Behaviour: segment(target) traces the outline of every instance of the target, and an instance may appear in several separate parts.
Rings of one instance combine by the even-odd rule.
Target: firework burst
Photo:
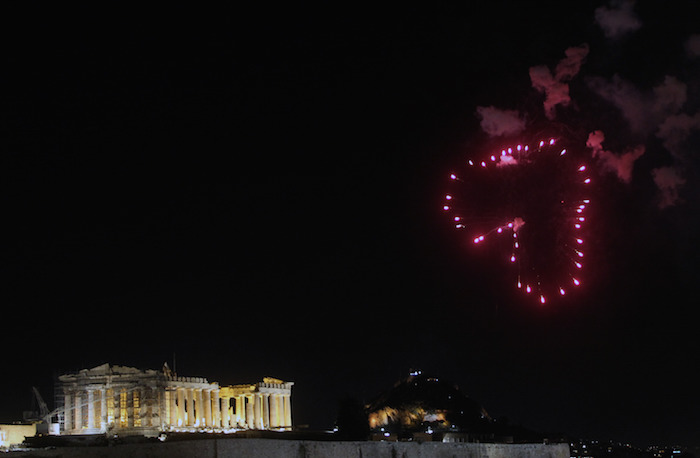
[[[461,167],[450,174],[450,191],[444,195],[443,210],[449,217],[455,228],[465,234],[473,250],[490,250],[504,260],[518,290],[544,304],[553,297],[563,297],[582,285],[581,274],[584,269],[585,255],[584,227],[587,222],[587,210],[590,204],[588,189],[591,183],[587,165],[570,152],[574,147],[557,138],[547,138],[528,143],[515,144],[483,156],[468,159]]]

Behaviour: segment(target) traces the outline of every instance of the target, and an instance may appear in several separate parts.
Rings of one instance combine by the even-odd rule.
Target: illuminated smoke
[[[555,70],[555,77],[557,80],[566,81],[570,80],[579,73],[583,61],[589,52],[589,47],[585,42],[583,45],[567,48],[565,52],[566,57],[560,61]]]
[[[554,109],[556,105],[561,104],[567,105],[570,101],[569,90],[569,85],[555,79],[552,75],[549,69],[545,66],[538,66],[536,67],[531,67],[529,72],[533,87],[539,91],[545,94],[544,108],[547,118],[553,119],[555,114]]]
[[[616,75],[612,79],[592,78],[587,81],[592,90],[618,107],[623,117],[627,122],[632,132],[642,137],[647,137],[654,134],[662,141],[664,147],[678,162],[675,167],[656,169],[652,173],[660,194],[659,207],[664,208],[680,202],[678,195],[680,188],[685,182],[678,172],[678,166],[686,163],[688,155],[688,139],[693,132],[700,130],[700,113],[691,115],[682,111],[688,99],[688,87],[685,83],[672,76],[665,76],[663,82],[654,87],[652,91],[642,92],[632,84]],[[616,173],[622,181],[629,182],[634,161],[644,153],[643,147],[638,146],[619,156],[604,150],[594,131],[589,137],[588,146],[593,149],[593,157],[598,157],[605,168]]]
[[[674,157],[677,165],[673,167],[663,167],[652,170],[653,179],[659,190],[658,206],[663,209],[681,202],[679,196],[680,188],[687,182],[681,175],[679,164],[688,167],[688,159],[695,151],[688,141],[692,133],[700,130],[700,112],[692,116],[685,113],[680,113],[666,118],[655,134],[663,141],[663,145]]]
[[[518,164],[518,161],[511,155],[506,154],[500,157],[500,161],[497,164],[498,167],[509,166]]]
[[[516,110],[503,110],[490,106],[486,107],[478,106],[477,113],[481,120],[480,124],[483,131],[492,137],[499,136],[520,134],[525,128],[525,121]]]
[[[600,77],[592,77],[587,80],[589,88],[603,98],[607,100],[617,107],[629,125],[633,132],[637,132],[648,131],[648,115],[647,104],[638,89],[631,83],[623,79],[615,74],[610,80]]]
[[[675,205],[679,202],[679,188],[687,181],[680,176],[678,170],[672,167],[662,167],[652,170],[652,174],[654,181],[660,192],[660,198],[658,204],[659,208],[664,208]]]
[[[692,132],[700,129],[700,112],[692,116],[684,113],[679,114],[667,117],[659,127],[656,134],[658,138],[662,139],[664,147],[677,158],[683,159],[684,153],[684,144]]]
[[[664,119],[679,112],[686,101],[687,95],[687,85],[676,78],[671,76],[665,76],[664,81],[653,89],[652,93],[644,93],[631,83],[614,74],[610,80],[600,77],[589,78],[587,82],[589,87],[600,96],[610,102],[618,108],[633,132],[643,135],[650,135]]]
[[[669,116],[680,111],[687,99],[687,85],[673,76],[666,75],[662,84],[653,88],[653,100],[652,111],[661,118]]]
[[[516,217],[513,221],[513,228],[512,228],[514,233],[517,233],[520,228],[525,225],[525,221],[521,218],[520,217]]]
[[[606,37],[612,39],[616,39],[635,31],[641,27],[642,23],[635,14],[633,10],[635,1],[630,0],[625,0],[621,1],[613,1],[610,8],[604,6],[600,7],[595,10],[595,22],[603,31]]]
[[[605,170],[615,173],[620,180],[625,183],[630,183],[631,181],[634,162],[644,154],[646,148],[641,144],[624,153],[619,155],[605,150],[602,145],[605,138],[603,131],[598,130],[589,134],[586,146],[592,149],[592,156],[600,161]]]
[[[548,119],[554,119],[555,115],[555,106],[560,105],[567,106],[570,102],[569,87],[568,83],[580,70],[582,64],[589,51],[589,46],[585,43],[579,46],[566,49],[565,54],[567,56],[558,63],[553,74],[547,66],[534,66],[529,69],[529,73],[533,88],[545,94],[544,107],[545,114]]]

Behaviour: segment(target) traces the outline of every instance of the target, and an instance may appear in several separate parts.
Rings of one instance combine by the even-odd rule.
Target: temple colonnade
[[[174,428],[193,427],[201,428],[244,429],[288,429],[292,428],[291,403],[291,395],[287,393],[261,392],[237,393],[235,388],[225,387],[218,389],[207,389],[172,387],[165,391],[166,402],[169,406],[168,413],[168,425]]]

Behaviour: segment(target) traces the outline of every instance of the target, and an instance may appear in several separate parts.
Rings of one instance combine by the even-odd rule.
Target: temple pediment
[[[145,372],[140,369],[133,367],[115,365],[113,366],[108,363],[103,364],[95,367],[94,368],[81,370],[80,373],[88,375],[132,375],[141,374]]]
[[[109,363],[104,363],[104,364],[97,366],[93,368],[84,370],[86,374],[93,375],[105,375],[109,374],[111,370],[110,365]]]

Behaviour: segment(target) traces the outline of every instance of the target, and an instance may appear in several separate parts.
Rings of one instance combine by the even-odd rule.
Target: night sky
[[[333,427],[338,400],[348,395],[367,401],[416,368],[454,382],[492,415],[538,430],[591,438],[648,443],[700,444],[700,348],[697,314],[700,116],[700,4],[693,2],[514,2],[487,0],[450,8],[339,4],[317,7],[260,5],[226,9],[96,7],[91,10],[4,4],[0,16],[0,127],[3,230],[0,420],[13,421],[31,406],[31,386],[38,386],[50,404],[53,376],[106,363],[157,369],[175,356],[178,373],[230,384],[257,381],[267,375],[294,381],[294,422],[319,429]],[[595,168],[583,288],[565,301],[542,305],[517,293],[509,266],[487,253],[477,254],[441,211],[450,171],[471,156],[518,135],[490,137],[481,127],[478,106],[514,111],[528,134],[535,129],[565,131]],[[557,105],[550,119],[543,108],[546,93],[533,87],[529,68],[545,65],[552,73],[567,49],[587,43],[589,51],[577,74],[565,80],[571,101]],[[597,129],[605,133],[604,151],[593,158],[585,139]],[[645,150],[621,176],[622,157],[636,146]],[[672,171],[669,180],[661,180],[659,170]]]

